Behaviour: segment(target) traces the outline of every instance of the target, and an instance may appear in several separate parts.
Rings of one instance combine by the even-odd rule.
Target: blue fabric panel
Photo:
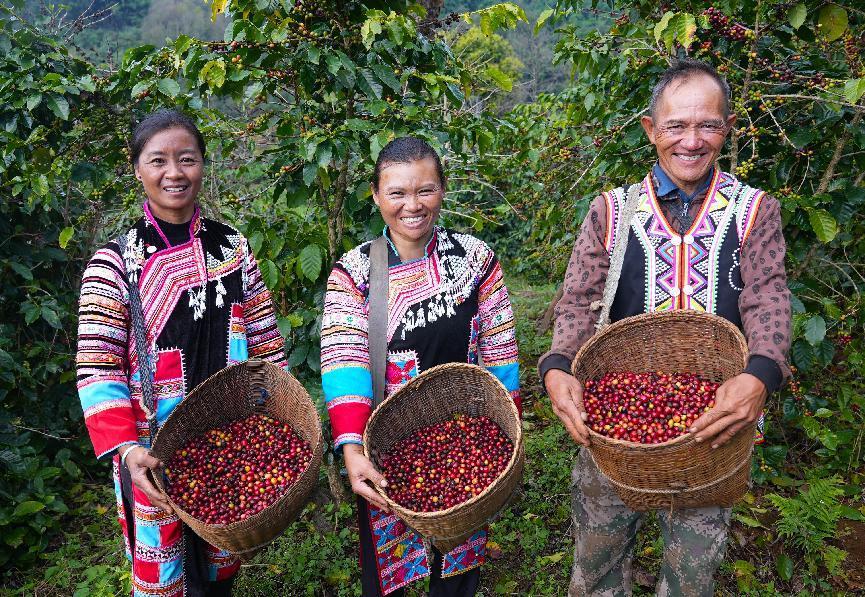
[[[102,402],[121,400],[128,400],[130,396],[129,388],[126,384],[114,381],[107,381],[103,382],[94,382],[84,387],[79,391],[79,395],[83,410],[85,411]]]
[[[499,379],[508,391],[512,391],[519,390],[519,363],[514,363],[505,365],[488,367],[486,369],[498,379]]]
[[[353,395],[372,398],[372,379],[370,371],[363,367],[345,367],[322,373],[322,384],[326,402],[342,396]]]
[[[160,547],[161,543],[160,527],[147,525],[136,524],[135,532],[136,536],[136,541],[141,543],[150,547]]]
[[[182,400],[182,396],[175,398],[162,398],[158,400],[156,409],[157,423],[161,425],[166,420],[173,410]]]
[[[232,338],[229,343],[229,356],[228,354],[229,363],[236,363],[248,360],[248,342],[246,338],[243,338]]]

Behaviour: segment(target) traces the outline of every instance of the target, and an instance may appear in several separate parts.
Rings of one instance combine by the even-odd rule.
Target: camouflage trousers
[[[642,514],[625,506],[606,477],[599,471],[588,450],[583,449],[577,458],[572,474],[572,514],[575,531],[574,563],[568,596],[617,597],[631,595],[631,565],[637,532],[642,522]],[[711,596],[713,592],[713,574],[723,559],[731,510],[720,507],[705,507],[658,513],[665,546],[656,594],[662,596]]]

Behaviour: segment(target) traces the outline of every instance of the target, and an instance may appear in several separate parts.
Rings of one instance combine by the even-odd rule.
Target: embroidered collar
[[[172,246],[164,232],[159,225],[156,218],[152,213],[147,201],[145,201],[143,208],[145,215],[146,223],[153,226],[165,244],[166,248]],[[202,227],[200,212],[200,207],[196,203],[192,217],[189,223],[189,240],[186,242],[191,242],[200,231]]]
[[[431,256],[436,247],[440,228],[438,225],[434,225],[431,237],[426,243],[424,251],[425,255],[421,257],[403,262],[401,263],[410,263]],[[400,263],[400,260],[398,252],[390,237],[389,228],[386,224],[382,233],[387,240],[392,253],[396,258],[396,263]]]
[[[670,200],[679,197],[684,202],[689,203],[702,193],[708,189],[714,177],[714,165],[707,174],[706,179],[702,182],[694,193],[690,195],[676,185],[663,169],[657,161],[652,169],[653,181],[656,182],[656,193],[659,200]],[[674,190],[678,193],[674,195]]]

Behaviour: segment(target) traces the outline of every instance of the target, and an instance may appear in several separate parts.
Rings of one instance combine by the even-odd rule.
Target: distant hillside
[[[210,20],[210,6],[201,0],[94,0],[66,0],[63,4],[68,7],[69,19],[74,18],[89,10],[90,15],[111,8],[110,16],[75,36],[74,43],[86,57],[97,63],[116,63],[127,48],[144,44],[160,45],[167,39],[174,39],[181,33],[204,39],[222,39],[224,30],[224,20],[221,16],[215,24]],[[552,64],[555,33],[548,25],[534,36],[533,23],[543,10],[554,5],[556,0],[525,0],[516,3],[524,8],[531,22],[519,26],[515,31],[503,32],[503,36],[512,46],[517,57],[525,66],[522,77],[502,107],[534,100],[539,93],[559,91],[568,85],[569,73],[566,67]],[[497,0],[445,0],[444,13],[473,11],[496,4]],[[586,30],[608,27],[609,19],[586,12],[571,19]],[[27,0],[26,11],[32,15],[44,6],[45,0]]]

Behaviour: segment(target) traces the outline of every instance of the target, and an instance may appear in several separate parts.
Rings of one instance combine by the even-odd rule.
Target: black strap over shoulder
[[[372,242],[370,254],[370,270],[368,336],[370,364],[373,384],[373,409],[384,400],[386,365],[387,343],[387,314],[389,295],[388,262],[388,253],[387,240],[383,235]]]
[[[143,405],[146,411],[150,433],[151,446],[157,431],[156,408],[153,390],[153,369],[148,346],[142,305],[137,281],[131,278],[128,271],[125,271],[129,288],[129,294],[131,325],[135,344],[135,348],[138,358],[138,364],[141,382]],[[116,241],[120,249],[121,257],[126,265],[126,254],[128,250],[127,238],[124,233]]]

